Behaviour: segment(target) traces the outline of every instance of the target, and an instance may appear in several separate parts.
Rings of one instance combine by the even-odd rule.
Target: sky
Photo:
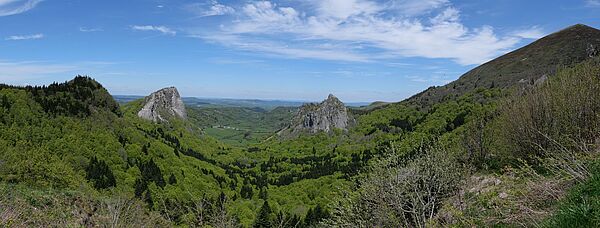
[[[548,34],[578,23],[600,28],[600,0],[394,0],[276,0],[268,1],[246,0],[116,0],[91,1],[87,0],[0,0],[0,83],[19,85],[38,85],[67,81],[77,75],[87,75],[99,81],[114,95],[146,95],[163,87],[176,86],[183,96],[195,97],[271,99],[313,101],[323,100],[331,92],[344,102],[400,101],[429,87],[447,84],[478,65],[530,43]]]

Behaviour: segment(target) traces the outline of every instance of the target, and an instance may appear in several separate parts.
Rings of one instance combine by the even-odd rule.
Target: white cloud
[[[176,35],[176,31],[173,30],[165,26],[161,26],[145,25],[135,25],[130,27],[134,30],[141,31],[155,31],[160,32],[167,35]]]
[[[310,0],[311,7],[303,11],[298,8],[284,6],[268,1],[256,1],[245,4],[235,19],[221,26],[219,31],[194,35],[204,39],[244,50],[261,52],[293,58],[307,58],[349,61],[365,61],[405,57],[446,58],[463,65],[480,64],[512,49],[524,36],[533,37],[535,33],[522,33],[499,37],[489,25],[476,28],[469,28],[462,24],[459,10],[446,0],[398,0],[381,3],[370,0]],[[332,46],[323,45],[331,43],[337,44]]]
[[[79,30],[81,32],[100,32],[105,31],[101,28],[94,28],[80,27]]]
[[[388,2],[388,7],[395,10],[399,11],[401,15],[410,16],[415,16],[424,14],[429,13],[434,10],[450,5],[449,0],[392,0]]]
[[[591,7],[600,7],[600,0],[586,0],[585,2],[586,6]]]
[[[519,37],[525,39],[538,39],[543,37],[547,34],[542,29],[536,26],[526,29],[520,30],[513,32],[513,36]]]
[[[361,15],[370,15],[377,12],[381,10],[381,6],[380,6],[373,2],[366,0],[317,0],[316,4],[319,12],[321,15],[335,18],[340,19],[345,19],[352,16]]]
[[[229,6],[224,5],[215,0],[212,0],[206,3],[194,3],[186,5],[184,8],[190,12],[191,12],[201,17],[217,16],[231,14],[235,13],[235,9]]]
[[[26,12],[36,7],[39,3],[43,1],[44,0],[0,0],[0,16],[5,16],[14,15]]]
[[[6,38],[5,39],[5,40],[9,40],[13,41],[18,40],[26,40],[41,39],[45,37],[44,34],[34,34],[32,35],[18,35],[10,36]]]
[[[280,57],[283,57],[295,59],[306,58],[328,60],[337,60],[357,62],[365,62],[370,61],[366,57],[358,54],[346,51],[334,49],[314,47],[292,47],[288,46],[284,43],[280,43],[266,40],[248,39],[241,39],[240,37],[232,35],[228,35],[218,34],[220,35],[196,36],[192,36],[194,37],[216,42],[227,46],[231,46],[242,50],[251,51],[256,51]]]

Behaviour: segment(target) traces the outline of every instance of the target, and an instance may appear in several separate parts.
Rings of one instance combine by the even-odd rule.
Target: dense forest
[[[600,124],[600,58],[592,57],[563,67],[542,82],[501,88],[487,84],[432,102],[402,102],[351,111],[357,123],[347,131],[337,130],[330,133],[304,134],[292,138],[278,137],[274,132],[289,115],[289,109],[274,110],[269,114],[248,117],[249,121],[268,121],[257,131],[272,131],[271,137],[261,136],[254,140],[231,142],[218,140],[205,132],[212,123],[201,116],[226,110],[192,111],[190,120],[174,118],[157,124],[140,118],[135,114],[142,108],[142,99],[119,105],[99,83],[88,77],[78,76],[71,81],[39,87],[0,86],[0,226],[81,226],[140,227],[144,226],[243,227],[401,227],[493,226],[592,227],[600,223],[600,164],[598,159]],[[228,108],[232,116],[244,115],[249,110]],[[222,117],[214,122],[230,124],[235,118]]]

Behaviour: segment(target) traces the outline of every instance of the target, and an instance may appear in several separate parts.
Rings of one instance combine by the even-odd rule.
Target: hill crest
[[[598,55],[600,51],[600,30],[581,24],[577,24],[546,36],[530,44],[483,64],[462,75],[459,79],[443,86],[430,88],[405,100],[409,104],[424,108],[451,98],[460,96],[470,91],[480,88],[508,88],[516,86],[531,86],[553,74],[562,67],[569,67]]]

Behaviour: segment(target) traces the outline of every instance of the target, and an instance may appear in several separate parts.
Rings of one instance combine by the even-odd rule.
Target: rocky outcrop
[[[330,132],[336,129],[347,130],[350,124],[354,122],[354,121],[349,114],[347,109],[341,101],[333,95],[330,94],[327,99],[319,104],[311,103],[305,104],[299,109],[290,126],[280,131],[279,135],[296,135],[302,132],[314,133],[321,132]]]
[[[143,108],[138,112],[138,116],[145,119],[155,122],[164,122],[171,118],[180,118],[184,119],[187,118],[186,110],[183,102],[178,91],[175,87],[170,87],[162,89],[151,94],[144,99]]]

